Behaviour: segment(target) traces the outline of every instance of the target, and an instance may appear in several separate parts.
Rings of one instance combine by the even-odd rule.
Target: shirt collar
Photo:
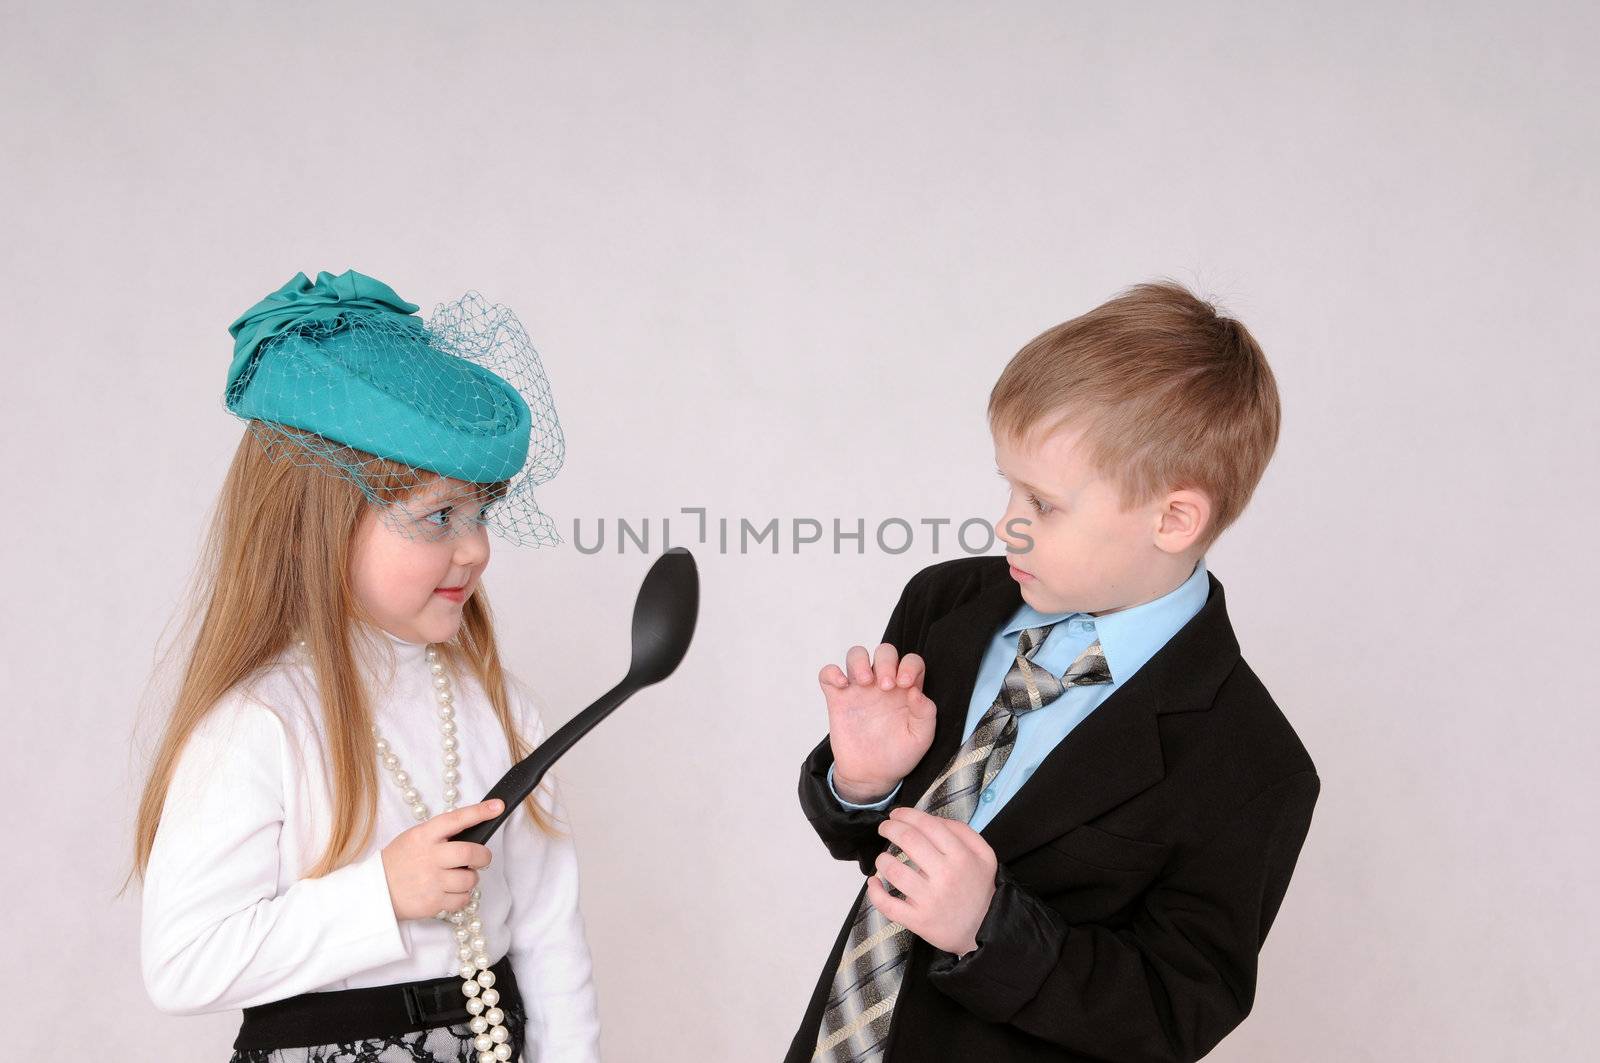
[[[1026,628],[1043,626],[1075,619],[1087,622],[1098,639],[1114,682],[1119,684],[1135,672],[1199,611],[1208,597],[1209,585],[1205,560],[1202,555],[1186,580],[1167,594],[1136,606],[1097,617],[1084,612],[1042,613],[1024,601],[1001,633],[1011,637]]]
[[[401,638],[381,626],[371,625],[358,620],[352,624],[354,651],[380,676],[391,679],[396,672],[418,667],[425,657],[428,644],[412,642]]]

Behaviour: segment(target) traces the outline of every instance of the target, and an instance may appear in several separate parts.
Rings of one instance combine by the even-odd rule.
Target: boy
[[[1174,283],[1139,284],[1090,312],[1040,334],[1011,360],[990,394],[988,413],[998,468],[1012,492],[998,531],[1010,556],[963,557],[927,566],[908,581],[874,655],[859,645],[820,672],[830,731],[802,765],[801,807],[834,857],[857,861],[869,877],[833,947],[786,1059],[790,1063],[935,1063],[939,1061],[1198,1060],[1244,1019],[1253,1002],[1258,953],[1283,898],[1321,787],[1311,758],[1237,647],[1219,581],[1205,569],[1204,552],[1244,509],[1276,446],[1280,415],[1275,383],[1261,350],[1244,327]]]

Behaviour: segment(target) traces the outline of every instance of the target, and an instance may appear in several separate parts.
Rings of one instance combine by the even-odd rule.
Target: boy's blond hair
[[[1040,333],[1011,359],[991,391],[987,412],[992,433],[1026,448],[1059,429],[1082,430],[1086,461],[1118,487],[1124,511],[1178,488],[1200,490],[1211,500],[1213,513],[1195,544],[1201,554],[1241,515],[1273,454],[1279,434],[1280,409],[1275,380],[1261,348],[1245,327],[1174,281],[1164,280],[1134,285],[1093,310]]]

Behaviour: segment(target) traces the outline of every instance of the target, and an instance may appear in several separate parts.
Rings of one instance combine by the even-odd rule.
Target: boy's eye
[[[1044,503],[1031,493],[1028,493],[1025,497],[1029,504],[1038,513],[1042,515],[1051,510],[1051,508],[1048,503]],[[996,475],[1006,480],[1005,474],[997,468]]]

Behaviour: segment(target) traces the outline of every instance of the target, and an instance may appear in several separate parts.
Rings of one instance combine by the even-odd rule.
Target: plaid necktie
[[[1003,680],[999,694],[940,775],[930,785],[914,807],[927,813],[965,822],[974,814],[981,793],[995,778],[1010,755],[1016,737],[1018,717],[1049,704],[1072,686],[1110,683],[1112,679],[1098,639],[1086,648],[1061,679],[1034,665],[1031,659],[1053,624],[1026,629],[1019,634],[1018,656]],[[870,1063],[880,1060],[911,945],[910,931],[883,915],[863,893],[832,983],[831,991],[820,1026],[813,1063]],[[900,860],[910,861],[892,842],[887,850]]]

